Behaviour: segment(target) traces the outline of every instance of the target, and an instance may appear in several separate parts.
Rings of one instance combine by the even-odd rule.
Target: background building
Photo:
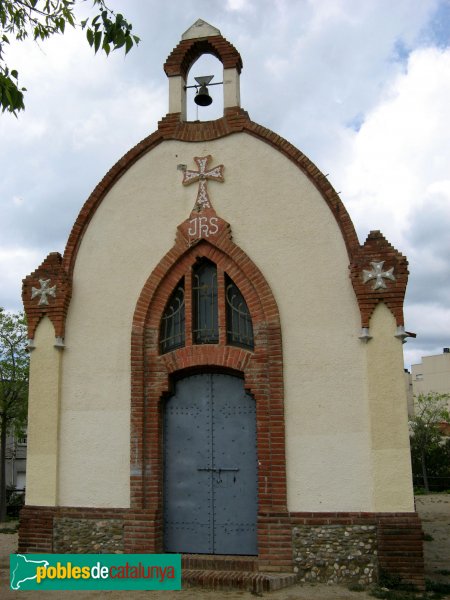
[[[12,434],[7,436],[6,449],[6,485],[9,487],[13,487],[18,491],[25,492],[26,480],[26,467],[27,445],[27,436],[17,437]]]
[[[442,354],[422,357],[422,363],[411,365],[411,380],[414,396],[431,392],[446,393],[450,393],[450,348],[443,348]]]

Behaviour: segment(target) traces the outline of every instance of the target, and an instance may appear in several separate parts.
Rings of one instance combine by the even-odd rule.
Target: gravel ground
[[[72,600],[99,600],[103,598],[110,600],[145,600],[162,598],[164,600],[251,600],[256,597],[250,592],[234,591],[212,591],[193,588],[176,592],[138,591],[115,591],[111,592],[67,591],[42,592],[36,591],[13,591],[9,589],[9,555],[17,550],[17,534],[0,534],[0,600],[9,600],[17,598],[24,600]],[[426,578],[450,584],[450,495],[434,494],[416,497],[417,510],[421,516],[424,530],[432,539],[424,542]],[[312,585],[301,584],[278,591],[263,594],[271,600],[374,600],[367,592],[353,592],[342,586]]]

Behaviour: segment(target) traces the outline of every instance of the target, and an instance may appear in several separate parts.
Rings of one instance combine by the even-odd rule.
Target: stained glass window
[[[219,297],[218,290],[218,277],[217,266],[212,262],[206,259],[201,259],[192,267],[192,271],[185,275],[192,283],[192,318],[187,321],[192,323],[192,343],[197,344],[219,344],[219,309],[226,321],[226,343],[254,351],[254,340],[252,320],[247,304],[240,290],[227,274],[223,274],[224,278],[225,293]],[[166,306],[160,323],[160,352],[163,354],[184,346],[186,342],[185,287],[185,281],[183,277],[172,293]]]
[[[228,276],[225,276],[226,321],[227,323],[227,343],[239,346],[253,350],[254,346],[253,330],[251,317],[245,300],[238,288]]]
[[[217,278],[217,268],[211,261],[203,260],[194,267],[192,283],[193,309],[192,321],[193,325],[193,340],[195,344],[218,343],[219,339],[218,322],[218,301]]]
[[[171,296],[167,304],[161,321],[160,330],[160,350],[162,354],[185,345],[185,324],[184,279],[182,279],[176,287]]]

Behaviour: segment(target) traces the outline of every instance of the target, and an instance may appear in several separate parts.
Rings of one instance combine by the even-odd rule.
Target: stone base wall
[[[377,529],[375,525],[322,525],[314,526],[300,525],[293,528],[293,540],[294,572],[296,572],[301,582],[343,583],[353,582],[363,585],[368,585],[377,580]]]
[[[123,520],[116,519],[104,520],[81,519],[71,518],[55,518],[53,525],[53,552],[58,553],[124,553],[124,525]]]
[[[419,516],[415,513],[310,513],[260,512],[258,519],[258,539],[259,553],[255,560],[255,570],[267,572],[296,572],[299,582],[352,583],[367,585],[383,577],[391,577],[404,584],[409,584],[420,590],[424,588],[423,534]],[[19,553],[164,553],[161,543],[163,524],[162,516],[159,512],[146,509],[110,509],[67,507],[25,506],[20,513],[19,542]]]

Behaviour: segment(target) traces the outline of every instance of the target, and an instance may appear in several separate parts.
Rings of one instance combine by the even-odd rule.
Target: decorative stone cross
[[[393,267],[387,271],[383,271],[384,260],[379,262],[371,262],[372,267],[372,271],[363,270],[363,283],[366,283],[371,280],[375,280],[374,284],[372,289],[375,290],[381,288],[387,288],[386,284],[383,279],[388,279],[392,281],[396,280],[393,274]]]
[[[46,280],[40,279],[39,280],[41,287],[40,289],[33,287],[32,288],[31,300],[32,298],[33,300],[36,296],[40,296],[40,299],[38,305],[47,305],[49,304],[47,295],[48,296],[56,297],[56,285],[50,288],[49,286],[51,281],[50,279]]]
[[[208,194],[207,185],[207,180],[213,180],[223,182],[224,178],[223,173],[224,165],[220,165],[206,171],[207,164],[212,157],[211,155],[203,157],[194,157],[194,160],[198,166],[199,170],[198,171],[186,170],[182,182],[184,186],[198,181],[199,185],[195,207],[200,211],[205,208],[212,208]]]

